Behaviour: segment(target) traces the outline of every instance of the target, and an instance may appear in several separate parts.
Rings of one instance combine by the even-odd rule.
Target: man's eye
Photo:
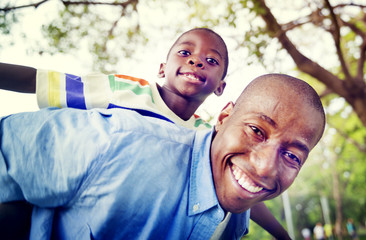
[[[283,153],[285,157],[291,161],[293,161],[297,163],[299,165],[301,165],[301,162],[299,158],[295,155],[289,152],[285,152]]]
[[[261,130],[254,126],[250,126],[250,127],[255,134],[256,135],[261,138],[264,138],[264,134],[261,132]]]
[[[181,50],[177,53],[182,56],[188,56],[192,54],[188,51],[186,50],[185,50]]]
[[[219,62],[216,60],[212,58],[207,58],[207,62],[213,65],[219,65]]]

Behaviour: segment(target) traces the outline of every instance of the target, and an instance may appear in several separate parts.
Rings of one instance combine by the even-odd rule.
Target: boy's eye
[[[214,65],[219,65],[219,62],[216,60],[212,58],[207,58],[207,62]]]
[[[192,54],[188,51],[186,50],[181,50],[177,53],[179,53],[179,55],[184,56],[188,56]]]

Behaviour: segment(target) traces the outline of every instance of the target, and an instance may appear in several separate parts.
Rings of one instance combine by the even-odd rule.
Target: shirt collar
[[[190,177],[189,192],[188,212],[189,216],[201,213],[215,206],[222,210],[222,215],[224,213],[219,204],[216,194],[212,175],[210,155],[211,143],[214,131],[214,127],[212,130],[206,131],[205,130],[197,131],[194,142],[192,154],[191,171]]]

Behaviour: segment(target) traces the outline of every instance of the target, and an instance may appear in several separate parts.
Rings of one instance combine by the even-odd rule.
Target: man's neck
[[[164,87],[165,86],[162,87],[157,84],[157,86],[159,93],[161,97],[165,103],[169,108],[171,110],[179,117],[183,120],[187,120],[190,119],[195,112],[202,103],[204,101],[192,101],[192,99],[186,98],[175,93]]]

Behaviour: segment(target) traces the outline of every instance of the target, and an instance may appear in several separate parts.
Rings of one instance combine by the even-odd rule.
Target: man
[[[258,77],[245,89],[235,104],[229,103],[220,114],[213,131],[191,131],[161,120],[142,116],[132,111],[102,110],[80,111],[71,109],[57,110],[52,109],[15,115],[1,119],[0,185],[1,189],[0,202],[14,201],[25,199],[36,206],[32,218],[31,238],[38,239],[56,238],[67,239],[203,239],[215,238],[238,239],[247,233],[250,207],[262,201],[274,198],[287,189],[295,179],[310,151],[321,138],[325,123],[324,112],[319,98],[315,91],[303,81],[284,75],[272,74]]]

